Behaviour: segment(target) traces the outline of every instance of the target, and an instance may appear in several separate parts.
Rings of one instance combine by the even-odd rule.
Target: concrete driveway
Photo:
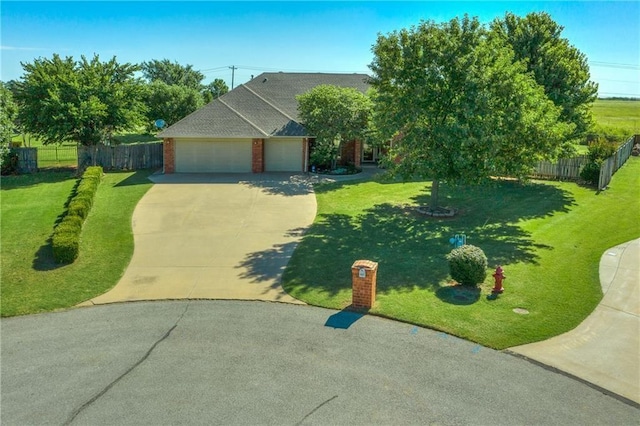
[[[132,222],[135,244],[133,257],[121,280],[112,290],[83,304],[87,305],[129,301],[168,299],[234,299],[278,301],[292,303],[303,303],[287,295],[280,286],[281,275],[304,230],[313,222],[316,212],[316,201],[309,182],[302,175],[268,174],[193,174],[155,175],[151,177],[155,184],[140,201],[134,212]]]

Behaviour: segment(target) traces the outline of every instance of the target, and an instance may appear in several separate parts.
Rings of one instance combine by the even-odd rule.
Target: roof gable
[[[303,94],[320,85],[333,85],[341,87],[352,87],[364,93],[369,89],[368,81],[369,77],[365,74],[335,74],[313,73],[264,73],[246,83],[248,87],[268,101],[276,105],[283,111],[294,119],[298,120],[298,103],[295,96]]]
[[[279,73],[264,73],[237,87],[169,127],[160,133],[158,137],[197,137],[262,138],[272,136],[307,136],[304,127],[299,123],[296,96],[305,93],[317,86],[327,84],[343,87],[352,87],[364,93],[369,87],[367,74],[281,73]]]

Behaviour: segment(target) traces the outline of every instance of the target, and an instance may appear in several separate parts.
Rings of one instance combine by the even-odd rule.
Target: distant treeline
[[[640,99],[640,98],[636,97],[598,97],[599,100],[610,100],[629,101],[639,101]]]

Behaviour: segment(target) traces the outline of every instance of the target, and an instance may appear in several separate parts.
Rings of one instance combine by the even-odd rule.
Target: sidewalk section
[[[602,255],[599,266],[601,283],[604,297],[592,314],[573,330],[545,341],[511,348],[509,350],[546,365],[556,368],[640,404],[640,238],[609,249]]]

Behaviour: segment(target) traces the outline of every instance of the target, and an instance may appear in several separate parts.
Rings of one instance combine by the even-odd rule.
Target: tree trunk
[[[439,181],[438,179],[434,179],[432,183],[431,190],[430,202],[429,207],[430,210],[434,211],[438,208],[439,196]]]

